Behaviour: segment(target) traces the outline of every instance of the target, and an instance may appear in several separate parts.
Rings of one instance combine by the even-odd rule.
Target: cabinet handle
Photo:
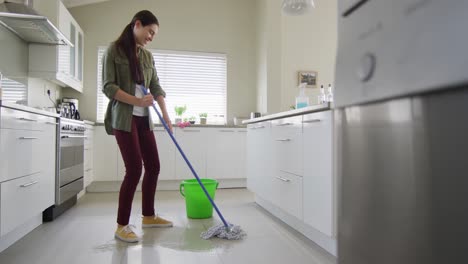
[[[52,122],[46,122],[46,124],[53,125],[57,125],[60,123]]]
[[[266,127],[264,126],[259,126],[257,127],[253,127],[249,128],[254,130],[257,129],[261,129]]]
[[[314,123],[321,122],[321,120],[319,119],[311,119],[313,120],[308,120],[301,122],[304,123]]]
[[[234,132],[234,130],[220,130],[220,132]]]
[[[155,129],[152,131],[156,131],[163,132],[166,130],[162,129]]]
[[[294,124],[292,123],[285,123],[276,125],[277,126],[289,126]]]
[[[66,136],[61,136],[62,139],[73,138],[82,138],[86,139],[88,137],[84,136],[72,136],[64,135]]]
[[[30,182],[25,184],[20,185],[20,187],[25,188],[25,187],[29,187],[30,186],[38,183],[38,181],[32,181],[34,182]]]
[[[246,133],[248,131],[244,130],[240,130],[236,132],[242,133]]]
[[[284,178],[279,176],[276,177],[276,178],[282,181],[287,182],[291,182],[291,180],[289,179]]]
[[[200,132],[200,130],[181,130],[184,132]]]
[[[92,170],[93,169],[89,169],[85,170],[85,172],[88,172]]]
[[[291,139],[276,139],[276,141],[285,142],[291,141]]]
[[[21,117],[20,117],[16,119],[19,119],[17,120],[26,121],[33,122],[37,122],[37,120],[27,118]]]
[[[90,150],[90,148],[84,148],[85,152],[86,151]]]
[[[40,138],[34,137],[19,137],[20,140],[31,140],[38,139]]]

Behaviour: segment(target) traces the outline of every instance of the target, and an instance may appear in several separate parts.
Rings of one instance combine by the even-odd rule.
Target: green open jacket
[[[116,92],[120,89],[131,95],[135,95],[136,83],[131,76],[128,59],[122,51],[121,53],[113,42],[106,51],[103,57],[103,63],[102,74],[103,92],[110,100],[106,112],[104,122],[106,131],[109,135],[113,135],[113,129],[121,130],[130,132],[133,113],[133,105],[121,102],[114,99]],[[155,98],[158,96],[165,96],[165,91],[161,88],[154,64],[154,60],[151,52],[143,48],[139,48],[137,53],[140,66],[143,72],[144,80],[144,84],[149,88],[151,93]],[[149,126],[151,130],[154,128],[150,111],[149,122]]]

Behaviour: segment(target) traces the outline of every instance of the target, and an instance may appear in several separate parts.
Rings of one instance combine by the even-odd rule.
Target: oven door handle
[[[62,139],[73,138],[87,138],[87,136],[83,136],[69,135],[65,135],[61,136]]]

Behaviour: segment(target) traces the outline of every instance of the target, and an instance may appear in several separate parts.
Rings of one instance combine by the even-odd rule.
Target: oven
[[[60,118],[57,140],[56,178],[55,195],[55,204],[44,212],[43,217],[45,221],[51,221],[61,214],[76,203],[78,193],[83,190],[84,186],[84,154],[85,126],[83,121],[74,120],[66,118]]]

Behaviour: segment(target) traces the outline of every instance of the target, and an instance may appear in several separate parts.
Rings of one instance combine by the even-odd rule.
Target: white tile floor
[[[248,235],[243,241],[230,241],[219,239],[204,240],[199,237],[201,232],[218,223],[217,215],[213,219],[198,220],[188,219],[185,214],[185,206],[183,198],[177,191],[158,191],[156,195],[156,206],[159,214],[173,221],[175,226],[167,229],[141,229],[141,193],[137,193],[134,200],[131,223],[135,225],[142,236],[142,241],[137,244],[127,244],[113,239],[118,193],[87,193],[75,206],[53,222],[42,225],[0,254],[0,263],[17,264],[43,264],[58,263],[62,264],[147,263],[188,263],[221,263],[225,264],[254,263],[326,264],[336,263],[336,259],[298,233],[276,219],[254,203],[252,193],[244,189],[217,190],[216,200],[221,211],[228,221],[241,226]]]

